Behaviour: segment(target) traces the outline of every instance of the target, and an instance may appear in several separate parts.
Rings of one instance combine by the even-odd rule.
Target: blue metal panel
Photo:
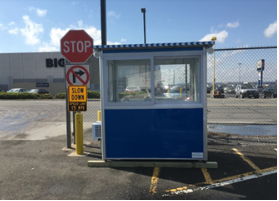
[[[194,109],[143,109],[111,110],[105,109],[105,129],[106,159],[123,159],[127,158],[132,159],[192,159],[193,152],[198,153],[203,153],[203,108],[198,108]]]

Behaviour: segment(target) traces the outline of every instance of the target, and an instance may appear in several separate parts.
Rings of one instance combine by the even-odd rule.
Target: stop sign
[[[60,42],[61,52],[63,56],[72,63],[84,63],[93,53],[93,47],[92,49],[93,43],[93,39],[83,30],[69,30],[61,40]]]

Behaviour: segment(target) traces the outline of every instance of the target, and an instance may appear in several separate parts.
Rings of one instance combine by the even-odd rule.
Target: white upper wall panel
[[[11,59],[10,58],[10,54],[0,54],[0,61],[7,60]]]
[[[23,74],[22,61],[22,59],[10,59],[10,72],[12,76],[14,73],[19,73]]]
[[[0,85],[4,85],[8,83],[8,74],[2,73],[0,73]]]
[[[21,60],[22,62],[23,57],[23,53],[12,53],[14,54],[10,54],[10,60]]]
[[[0,57],[0,71],[1,73],[0,74],[10,74],[10,61],[7,59],[1,59]]]

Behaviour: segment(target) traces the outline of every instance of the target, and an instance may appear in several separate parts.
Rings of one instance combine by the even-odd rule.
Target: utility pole
[[[214,46],[214,51],[213,66],[213,84],[212,89],[213,93],[212,91],[213,94],[212,94],[214,97],[215,85],[215,80],[216,82],[215,77],[215,43]],[[216,37],[212,37],[211,40],[215,41],[218,39]]]
[[[238,63],[239,67],[239,77],[238,81],[240,84],[240,67],[242,64],[243,63]]]
[[[144,44],[146,44],[146,28],[145,17],[146,9],[145,8],[141,8],[141,12],[143,13],[143,17],[144,27]]]
[[[106,0],[100,0],[101,10],[101,35],[102,45],[107,45],[107,40],[106,25]]]

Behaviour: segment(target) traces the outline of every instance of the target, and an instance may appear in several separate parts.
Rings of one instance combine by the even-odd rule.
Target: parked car
[[[236,98],[244,98],[246,97],[251,98],[249,97],[259,98],[259,93],[251,84],[245,83],[243,84],[238,84],[235,89],[236,93]]]
[[[27,92],[32,93],[46,94],[49,94],[49,92],[44,89],[32,89]]]
[[[262,91],[262,97],[265,98],[269,97],[273,98],[277,98],[277,85],[270,85]]]
[[[227,94],[235,94],[235,87],[233,86],[225,86],[224,89],[224,93]]]
[[[126,87],[125,92],[140,92],[141,91],[139,86],[127,86],[127,89]]]
[[[187,85],[187,90],[191,89],[190,88],[189,84],[181,83],[177,83],[179,84],[176,84],[170,87],[170,90],[176,90],[174,89],[180,90],[181,87],[184,92],[186,91],[186,87]]]
[[[257,92],[262,92],[264,90],[263,86],[257,86],[256,84],[255,88],[259,91]]]
[[[220,91],[220,93],[224,93],[224,86],[222,85],[216,85],[215,88],[216,91]]]
[[[212,89],[212,85],[211,84],[207,84],[207,93],[210,93]]]
[[[192,99],[190,95],[186,93],[185,92],[185,87],[183,91],[183,88],[181,92],[180,90],[181,89],[176,86],[173,86],[175,87],[171,87],[169,90],[169,93],[163,93],[163,97],[165,98],[172,99],[176,99],[176,100],[180,99],[186,101],[191,101]]]
[[[6,92],[4,89],[0,88],[0,92]]]
[[[162,87],[164,92],[166,92],[171,86],[171,85],[165,82],[161,82],[161,87]]]
[[[22,88],[13,88],[7,91],[9,94],[10,92],[17,93],[21,93],[28,92],[26,89]]]

